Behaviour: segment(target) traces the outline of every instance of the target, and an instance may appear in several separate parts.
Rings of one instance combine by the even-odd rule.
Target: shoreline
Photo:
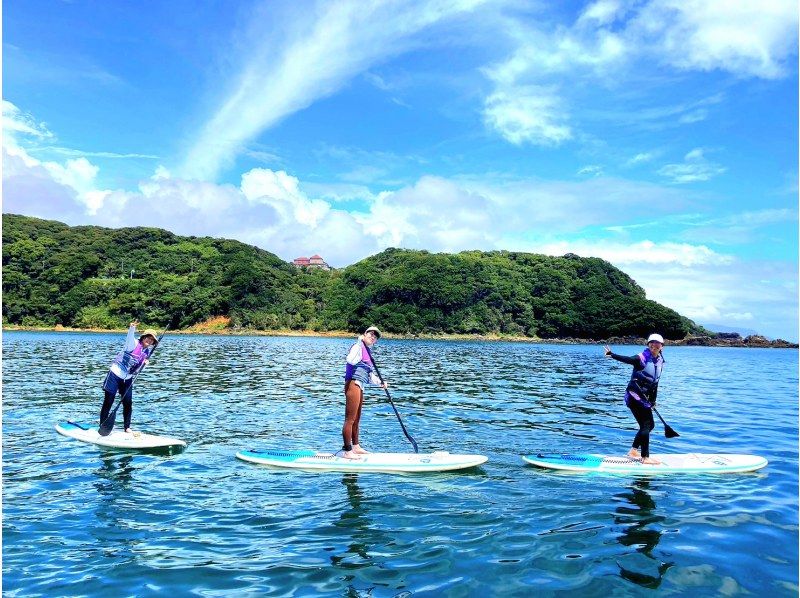
[[[493,342],[512,342],[536,344],[608,345],[625,345],[646,346],[646,339],[633,337],[613,337],[601,340],[566,338],[546,338],[492,334],[485,335],[473,334],[433,334],[429,333],[411,334],[383,333],[384,339],[410,340],[474,341]],[[194,326],[188,329],[170,330],[168,334],[223,336],[311,337],[328,338],[353,338],[359,334],[346,331],[278,330],[236,329]],[[694,346],[748,348],[798,348],[798,344],[779,339],[771,341],[760,335],[715,338],[706,336],[691,336],[677,340],[667,339],[667,346]],[[75,328],[62,326],[48,327],[25,326],[4,324],[1,331],[108,333],[126,334],[127,329]]]

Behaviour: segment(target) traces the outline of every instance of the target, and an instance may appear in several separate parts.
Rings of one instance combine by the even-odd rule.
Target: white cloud
[[[2,99],[2,126],[4,134],[10,136],[11,141],[4,141],[4,145],[15,144],[14,140],[16,135],[20,134],[34,137],[44,139],[52,138],[53,136],[44,123],[37,122],[30,114],[24,113],[15,105],[9,101]]]
[[[735,260],[730,256],[717,253],[706,246],[671,242],[659,243],[646,240],[633,243],[582,241],[563,241],[542,245],[532,245],[530,250],[550,255],[561,255],[571,252],[586,257],[590,256],[604,259],[621,267],[633,264],[694,266],[703,265],[729,265]]]
[[[36,148],[37,151],[47,152],[60,155],[73,157],[115,159],[146,159],[150,160],[159,159],[159,156],[150,154],[128,153],[121,153],[102,151],[83,151],[69,148],[50,146],[45,146],[40,148]]]
[[[39,184],[48,188],[49,192],[61,198],[60,202],[73,197],[83,204],[91,214],[101,205],[104,194],[96,189],[96,178],[99,168],[83,157],[65,160],[64,164],[52,161],[41,161],[33,157],[24,146],[34,145],[41,139],[49,139],[53,137],[44,123],[39,123],[29,114],[23,112],[10,102],[3,100],[3,168],[4,193],[12,190],[13,185],[22,185],[28,192]],[[16,198],[13,192],[6,199],[4,210],[12,206],[27,206],[31,208],[43,201],[37,197]],[[59,186],[64,187],[60,192],[54,193]],[[30,175],[29,180],[20,180]],[[25,141],[32,139],[30,143]]]
[[[591,176],[593,177],[602,176],[603,172],[602,166],[596,165],[588,165],[583,167],[578,170],[577,175],[582,176]]]
[[[668,164],[656,171],[661,175],[670,179],[675,183],[681,184],[695,182],[706,181],[725,172],[726,168],[707,159],[702,148],[696,148],[687,153],[684,158],[684,162],[679,164]]]
[[[773,0],[755,3],[744,0],[655,0],[645,5],[632,23],[631,34],[663,61],[681,69],[708,70],[720,69],[739,75],[770,79],[784,76],[791,65],[791,57],[796,55],[798,19],[797,3],[792,0]]]
[[[656,269],[647,264],[622,266],[623,270],[635,279],[647,292],[647,297],[669,307],[696,321],[713,321],[719,324],[745,322],[760,333],[771,336],[797,341],[797,273],[795,265],[781,262],[749,262],[734,260],[727,264],[702,264],[690,267],[676,266],[663,266]],[[764,272],[772,275],[768,280],[763,277]]]
[[[325,201],[309,199],[299,190],[299,180],[283,171],[275,172],[270,170],[258,168],[245,173],[242,177],[241,190],[245,197],[252,203],[265,203],[271,206],[282,216],[283,220],[289,222],[294,221],[302,225],[314,227],[323,219],[330,209],[330,205]]]
[[[637,154],[632,158],[627,161],[626,165],[630,167],[635,166],[652,161],[655,157],[655,153],[651,152],[643,152]]]
[[[644,2],[601,0],[587,6],[571,26],[554,26],[548,21],[519,20],[506,31],[517,45],[508,58],[482,70],[494,87],[487,95],[483,119],[511,143],[555,144],[577,136],[582,124],[581,117],[592,114],[591,110],[577,111],[579,90],[589,87],[600,88],[621,99],[620,88],[630,89],[651,78],[654,63],[668,67],[667,72],[723,70],[738,77],[779,78],[792,71],[797,53],[798,10],[794,0],[774,0],[758,3],[741,0],[652,0]],[[678,114],[679,124],[693,124],[709,117],[708,107],[698,106]],[[643,117],[635,110],[619,110],[617,116],[622,121]],[[553,89],[554,82],[565,77],[574,82],[572,88]],[[548,94],[532,93],[530,89],[550,89]],[[669,116],[656,110],[653,115],[663,119]],[[602,112],[606,118],[615,114],[612,109]],[[572,115],[564,108],[572,104]]]
[[[487,125],[497,130],[506,140],[517,145],[527,142],[537,145],[557,145],[572,138],[573,134],[566,122],[568,118],[562,107],[559,99],[552,90],[534,86],[524,86],[498,91],[485,98],[484,119]]]
[[[260,3],[252,17],[252,31],[246,35],[248,42],[242,67],[226,85],[223,99],[196,136],[179,169],[182,177],[213,180],[221,169],[230,164],[242,147],[259,133],[284,118],[335,92],[350,79],[389,58],[415,47],[417,34],[439,23],[475,9],[485,0],[434,0],[421,5],[347,0],[334,2],[319,2],[310,7],[306,4],[296,7],[296,12],[282,21],[282,29],[268,34],[264,31],[265,19],[260,16],[260,11],[274,11],[275,7],[269,2]]]

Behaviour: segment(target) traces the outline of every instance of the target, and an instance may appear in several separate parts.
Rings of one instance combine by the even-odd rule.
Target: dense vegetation
[[[614,336],[643,336],[656,329],[674,340],[699,329],[693,322],[645,297],[644,291],[624,273],[603,260],[572,255],[557,257],[502,251],[446,254],[390,249],[341,270],[330,271],[298,269],[266,251],[231,240],[179,236],[156,228],[109,229],[91,226],[70,227],[62,223],[9,214],[3,216],[3,323],[26,325],[119,328],[135,317],[146,324],[185,328],[217,315],[231,316],[231,326],[258,329],[360,330],[369,322],[395,333],[501,333],[545,338],[568,337],[599,339]]]

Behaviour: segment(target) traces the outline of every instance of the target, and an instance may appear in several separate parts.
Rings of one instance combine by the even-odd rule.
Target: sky
[[[2,5],[3,213],[24,214],[79,225],[162,227],[177,234],[232,238],[266,249],[287,260],[319,253],[333,267],[344,267],[391,246],[442,252],[505,250],[604,258],[634,278],[652,299],[707,327],[798,341],[798,6],[790,0],[618,0],[541,2],[513,0],[336,0],[193,0],[106,2],[99,0],[6,0]]]

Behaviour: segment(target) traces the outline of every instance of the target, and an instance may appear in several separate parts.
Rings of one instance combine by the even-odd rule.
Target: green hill
[[[232,240],[180,236],[155,228],[110,229],[92,226],[70,227],[61,223],[5,213],[3,217],[3,323],[23,325],[121,328],[134,318],[148,324],[184,328],[218,315],[230,316],[232,326],[256,329],[358,330],[372,322],[389,332],[412,334],[422,333],[509,334],[545,338],[568,337],[599,339],[615,336],[643,336],[656,329],[674,340],[700,330],[692,321],[645,297],[644,291],[630,277],[603,260],[572,255],[556,257],[506,251],[441,254],[391,248],[343,269],[330,271],[299,269],[264,250]]]

